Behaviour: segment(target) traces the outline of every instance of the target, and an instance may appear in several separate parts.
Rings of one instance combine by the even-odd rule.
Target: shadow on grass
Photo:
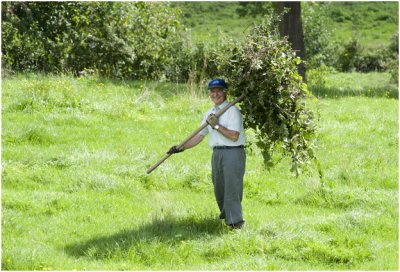
[[[357,96],[362,97],[380,97],[393,99],[398,99],[399,95],[399,92],[397,88],[389,87],[368,88],[358,89],[353,89],[345,87],[341,88],[333,87],[322,87],[312,86],[308,88],[313,94],[315,96],[319,98],[330,98],[355,97]]]
[[[79,243],[75,243],[65,246],[64,251],[70,255],[78,258],[83,256],[96,259],[108,259],[120,254],[130,254],[127,252],[142,252],[148,250],[149,245],[156,243],[161,243],[168,247],[172,247],[179,244],[183,241],[198,240],[204,239],[208,240],[212,237],[218,236],[229,231],[222,221],[211,216],[197,219],[193,216],[185,218],[177,218],[173,216],[165,216],[165,218],[153,218],[152,222],[132,229],[123,230],[114,234],[101,236]]]

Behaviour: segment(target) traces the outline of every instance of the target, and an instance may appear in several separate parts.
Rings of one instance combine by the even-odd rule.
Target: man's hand
[[[173,145],[175,146],[172,146],[168,152],[167,153],[167,154],[171,154],[183,152],[184,150],[183,148],[179,149],[177,149],[177,145]]]
[[[219,123],[218,116],[217,118],[215,114],[210,114],[207,118],[206,122],[214,129],[214,127]]]

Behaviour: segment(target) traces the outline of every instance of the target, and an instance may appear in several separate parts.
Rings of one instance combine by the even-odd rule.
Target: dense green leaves
[[[238,96],[244,93],[246,97],[241,106],[241,110],[244,115],[244,123],[246,128],[252,128],[256,134],[256,144],[261,150],[267,167],[273,166],[273,154],[276,149],[281,149],[285,155],[290,155],[293,161],[292,170],[298,172],[314,157],[313,144],[315,133],[315,122],[312,111],[307,110],[302,100],[310,95],[297,71],[297,66],[301,61],[291,49],[288,42],[275,39],[276,34],[273,30],[274,21],[256,26],[244,46],[232,43],[229,52],[217,55],[222,75],[229,80],[231,95]]]
[[[160,78],[178,51],[181,50],[182,40],[181,36],[183,28],[177,19],[178,14],[164,3],[146,2],[2,2],[2,40],[3,66],[9,69],[21,71],[72,72],[76,74],[86,69],[93,69],[106,76],[138,78]]]
[[[323,63],[330,66],[335,63],[334,54],[338,46],[338,41],[335,40],[333,36],[333,31],[331,19],[328,15],[331,7],[331,2],[302,2],[302,15],[304,34],[304,41],[308,67],[318,67]]]

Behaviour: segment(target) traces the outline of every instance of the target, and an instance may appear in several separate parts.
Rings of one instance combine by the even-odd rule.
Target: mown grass
[[[94,76],[82,78],[28,74],[5,77],[2,81],[2,270],[342,270],[398,270],[398,97],[386,74],[333,74],[325,88],[309,87],[319,98],[316,103],[311,100],[305,102],[316,111],[319,119],[318,155],[324,174],[324,186],[315,171],[297,178],[289,172],[290,162],[286,158],[270,172],[265,172],[259,152],[248,153],[243,206],[248,227],[240,231],[232,231],[219,219],[210,179],[210,151],[206,140],[195,148],[173,156],[148,176],[145,171],[163,156],[169,147],[180,142],[199,126],[203,114],[211,105],[204,86],[138,81],[109,81]],[[367,96],[371,88],[382,90]]]

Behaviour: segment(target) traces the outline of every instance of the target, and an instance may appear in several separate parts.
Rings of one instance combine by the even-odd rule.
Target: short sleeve
[[[227,118],[227,124],[226,128],[232,130],[239,132],[240,132],[242,124],[243,119],[242,115],[239,110],[235,107],[234,108],[233,106],[231,111],[229,111],[229,118]]]
[[[209,133],[208,128],[208,127],[207,125],[204,129],[199,132],[200,135],[205,136]],[[201,126],[205,124],[206,122],[206,115],[205,115],[202,121]]]

